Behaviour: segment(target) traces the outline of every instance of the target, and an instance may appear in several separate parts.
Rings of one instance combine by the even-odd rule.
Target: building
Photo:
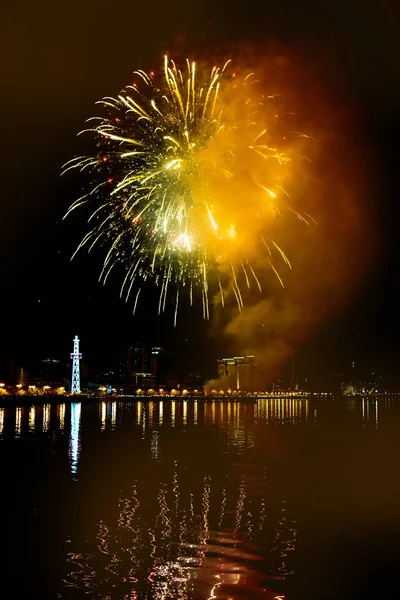
[[[150,372],[150,361],[149,354],[145,347],[142,343],[138,342],[129,349],[130,354],[130,358],[131,372],[135,373],[144,372]]]
[[[153,388],[156,384],[160,382],[160,372],[162,372],[162,365],[163,349],[159,347],[146,348],[140,341],[125,349],[114,354],[107,368],[98,372],[91,382],[90,387],[94,389],[97,386],[108,388],[122,390],[127,393],[130,393],[137,388],[146,389]]]
[[[134,376],[134,384],[136,389],[143,389],[145,390],[156,387],[156,379],[154,375],[150,373],[135,373]]]
[[[64,371],[63,367],[58,359],[51,357],[42,359],[35,369],[34,382],[40,381],[56,383],[58,385],[63,385]]]
[[[160,369],[163,353],[163,349],[160,347],[152,347],[150,354],[150,371],[157,382],[160,375]]]
[[[138,373],[148,373],[152,372],[152,365],[151,356],[142,343],[138,342],[132,346],[118,353],[115,368],[110,371],[114,382],[120,384],[135,384],[135,375]]]
[[[65,386],[67,382],[64,376],[62,367],[59,360],[52,358],[41,359],[39,364],[35,368],[34,375],[32,379],[34,386],[38,388],[57,389]]]
[[[225,358],[218,360],[218,377],[224,379],[228,388],[244,391],[254,391],[256,388],[256,370],[257,368],[254,355],[247,355],[249,356],[244,356]]]

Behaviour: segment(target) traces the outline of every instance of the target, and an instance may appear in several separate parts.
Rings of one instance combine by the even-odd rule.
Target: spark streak
[[[91,173],[92,188],[72,204],[66,215],[87,204],[93,207],[88,220],[93,228],[85,236],[74,254],[88,243],[89,251],[98,243],[107,249],[100,278],[104,283],[114,266],[123,265],[125,272],[120,294],[127,300],[135,289],[134,312],[137,308],[140,290],[148,280],[159,288],[159,314],[172,305],[176,324],[179,303],[184,296],[192,304],[195,297],[202,297],[204,319],[209,317],[209,293],[219,292],[223,306],[226,291],[233,290],[240,311],[244,305],[242,290],[252,288],[249,277],[251,272],[260,292],[260,257],[265,256],[264,264],[273,271],[283,287],[283,278],[278,272],[272,252],[288,268],[292,268],[289,259],[277,243],[271,239],[271,229],[278,222],[287,223],[282,217],[283,211],[309,225],[314,218],[288,205],[291,199],[283,184],[293,179],[291,134],[296,139],[312,139],[293,129],[282,132],[278,125],[281,116],[273,105],[277,97],[263,94],[253,73],[230,73],[231,61],[211,69],[199,69],[194,61],[186,60],[186,69],[180,70],[166,55],[159,75],[136,70],[134,85],[127,86],[116,98],[106,97],[98,103],[103,107],[104,116],[92,117],[87,131],[96,136],[97,150],[93,156],[75,158],[64,165],[63,173],[76,169]],[[168,298],[169,290],[174,290],[172,297]]]

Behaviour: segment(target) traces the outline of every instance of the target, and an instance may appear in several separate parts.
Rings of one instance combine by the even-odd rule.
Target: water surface
[[[397,572],[400,565],[400,503],[399,466],[400,402],[393,399],[292,399],[262,399],[255,403],[191,400],[81,402],[0,407],[1,515],[2,551],[0,594],[2,598],[145,600],[259,599],[398,598]]]

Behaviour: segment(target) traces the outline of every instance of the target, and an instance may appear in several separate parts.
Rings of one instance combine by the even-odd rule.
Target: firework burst
[[[270,268],[283,287],[283,281],[275,263],[277,259],[290,268],[290,262],[282,249],[270,237],[273,225],[286,209],[308,224],[310,217],[292,209],[286,183],[293,175],[292,163],[293,139],[302,134],[283,133],[274,98],[260,93],[254,73],[232,74],[230,60],[222,67],[198,69],[195,62],[186,61],[186,67],[181,70],[165,56],[162,73],[158,74],[135,71],[135,81],[115,98],[107,97],[100,101],[105,115],[89,119],[90,127],[84,130],[95,135],[98,149],[93,156],[74,158],[64,166],[63,173],[73,169],[90,172],[93,185],[88,193],[74,202],[68,212],[89,202],[93,207],[89,222],[92,227],[76,250],[87,247],[89,251],[98,243],[106,248],[100,279],[105,283],[113,268],[120,264],[124,265],[125,273],[120,295],[127,300],[132,294],[135,312],[143,283],[151,280],[159,289],[159,314],[165,310],[168,295],[172,292],[175,306],[175,323],[180,296],[192,303],[196,297],[201,297],[204,317],[209,319],[209,300],[217,291],[223,306],[228,294],[235,296],[239,311],[243,306],[243,291],[248,288],[262,289],[257,272],[261,265]]]

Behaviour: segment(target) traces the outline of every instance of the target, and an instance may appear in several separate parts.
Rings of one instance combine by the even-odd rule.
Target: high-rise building
[[[157,380],[160,374],[160,364],[161,358],[163,354],[163,349],[160,347],[152,347],[151,349],[150,356],[150,360],[151,362],[150,367],[150,371],[151,373],[156,379]]]
[[[244,391],[254,391],[256,388],[256,366],[255,357],[252,355],[246,356],[226,358],[218,360],[218,376],[225,379],[228,388]]]
[[[35,379],[41,379],[46,382],[52,382],[56,383],[61,384],[63,377],[63,368],[59,360],[55,358],[51,357],[52,358],[46,358],[41,360],[35,371]]]
[[[134,384],[137,373],[151,373],[151,362],[149,354],[143,344],[137,342],[132,346],[127,348],[123,351],[118,353],[114,374],[116,382],[126,384]]]
[[[148,354],[143,344],[137,341],[134,346],[129,349],[130,355],[130,365],[132,373],[138,373],[149,372],[149,361]]]
[[[131,348],[118,352],[116,356],[115,367],[115,371],[112,371],[116,383],[120,384],[124,384],[131,383],[132,375],[132,371]],[[105,380],[105,373],[101,373],[98,377],[102,384]],[[107,372],[107,378],[111,377],[111,373]]]

